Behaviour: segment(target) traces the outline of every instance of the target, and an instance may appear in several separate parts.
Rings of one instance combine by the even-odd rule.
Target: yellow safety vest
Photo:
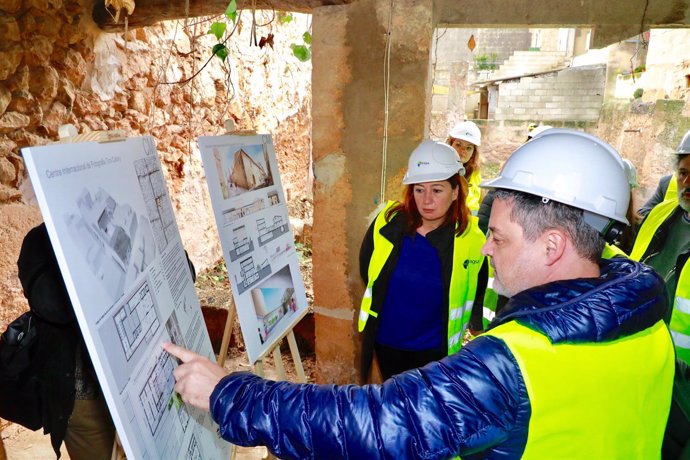
[[[678,192],[677,185],[677,177],[675,172],[671,177],[667,190],[664,197],[664,201],[669,200],[676,199],[678,198],[677,193]]]
[[[678,357],[690,365],[690,263],[685,263],[678,275],[671,319],[669,326],[677,352]],[[639,231],[630,257],[637,261],[641,260],[658,229],[674,211],[678,205],[677,195],[672,199],[666,200],[653,208],[647,217]]]
[[[636,334],[608,342],[579,344],[565,343],[552,344],[548,337],[513,320],[486,333],[504,341],[515,358],[525,383],[531,407],[527,442],[522,459],[659,459],[664,432],[670,407],[674,370],[673,344],[663,320]]]
[[[602,258],[609,259],[615,256],[623,256],[627,258],[628,256],[623,250],[616,246],[608,243],[607,242],[602,253]]]
[[[476,215],[480,207],[482,196],[481,197],[482,192],[479,186],[481,182],[481,174],[477,168],[472,174],[467,181],[468,183],[468,195],[466,199],[466,203],[472,214]]]
[[[470,216],[467,227],[462,234],[454,237],[453,262],[449,294],[448,343],[448,355],[460,350],[465,330],[469,322],[477,288],[478,274],[484,259],[480,252],[486,238],[478,227],[477,217]],[[358,331],[362,332],[370,315],[375,317],[379,314],[371,309],[373,289],[374,284],[393,249],[393,244],[379,233],[381,229],[388,222],[385,217],[388,210],[397,203],[391,201],[375,220],[373,236],[374,240],[374,248],[370,261],[368,271],[368,283],[361,303],[358,324]]]

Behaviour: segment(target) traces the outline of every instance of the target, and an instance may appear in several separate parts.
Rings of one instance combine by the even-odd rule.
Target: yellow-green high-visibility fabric
[[[369,262],[368,271],[368,283],[360,305],[360,311],[358,321],[358,331],[362,332],[370,315],[376,317],[378,316],[377,312],[371,310],[372,297],[373,293],[373,286],[390,254],[393,248],[393,244],[388,240],[380,235],[380,230],[387,222],[385,215],[390,208],[397,203],[393,201],[389,201],[384,209],[378,215],[375,221],[373,233],[374,249]]]
[[[690,263],[686,263],[678,275],[674,299],[672,299],[673,305],[671,320],[669,325],[677,353],[677,357],[690,364]],[[640,261],[644,255],[654,235],[662,224],[676,209],[678,204],[677,197],[661,203],[652,209],[639,231],[631,255],[634,260]]]
[[[636,261],[640,261],[647,249],[654,235],[659,227],[673,212],[678,205],[677,196],[676,199],[664,201],[656,206],[651,210],[637,234],[633,248],[631,252],[630,258]]]
[[[609,259],[616,256],[621,256],[628,257],[623,250],[614,245],[607,243],[604,248],[603,252],[602,253],[602,258]]]
[[[512,321],[485,333],[502,339],[515,357],[526,385],[531,407],[528,436],[523,459],[658,459],[670,406],[674,369],[674,350],[667,328],[662,321],[643,331],[625,338],[603,343],[569,344],[552,344],[548,337]]]
[[[448,353],[453,353],[461,348],[463,335],[470,318],[477,288],[478,274],[484,258],[481,254],[481,248],[485,240],[483,233],[479,230],[476,217],[470,216],[467,228],[462,234],[454,238],[453,263],[449,295],[448,342]],[[376,317],[377,313],[371,309],[374,282],[378,277],[393,248],[393,244],[380,234],[380,230],[387,222],[385,216],[387,212],[397,202],[389,202],[384,210],[379,213],[374,224],[374,249],[371,257],[368,273],[368,284],[362,299],[358,323],[358,331],[362,332],[370,315]]]
[[[495,277],[494,273],[495,271],[492,265],[489,263],[488,274],[488,279],[486,291],[484,296],[484,300],[482,312],[482,320],[484,329],[485,331],[489,324],[495,317],[498,300],[498,293],[493,289],[493,285]]]
[[[678,192],[677,185],[677,178],[676,173],[674,173],[671,178],[665,195],[664,197],[664,201],[669,200],[676,199],[678,198],[677,193]]]
[[[467,181],[468,183],[468,195],[466,199],[466,203],[473,215],[476,215],[480,207],[481,201],[481,188],[478,186],[481,182],[481,174],[477,168],[472,174]]]
[[[673,307],[671,321],[669,325],[676,349],[677,356],[685,362],[690,364],[690,262],[686,262],[678,278]]]
[[[485,241],[485,237],[478,226],[478,219],[474,216],[470,216],[467,227],[462,234],[454,238],[453,255],[453,266],[450,284],[449,301],[448,344],[448,355],[457,352],[462,346],[462,342],[466,328],[469,323],[477,289],[478,274],[485,257],[481,254],[481,249]]]

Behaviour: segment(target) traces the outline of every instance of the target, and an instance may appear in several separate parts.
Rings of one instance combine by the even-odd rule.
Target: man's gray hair
[[[606,242],[597,230],[584,222],[582,210],[551,200],[544,203],[542,197],[522,192],[502,189],[496,189],[494,199],[512,203],[511,220],[521,226],[525,237],[528,241],[533,242],[546,231],[552,229],[558,229],[566,233],[571,240],[578,255],[594,262],[599,262]]]

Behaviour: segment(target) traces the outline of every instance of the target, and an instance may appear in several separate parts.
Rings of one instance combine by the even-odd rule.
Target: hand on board
[[[227,375],[227,372],[221,367],[207,358],[191,351],[168,342],[163,344],[163,349],[182,362],[174,371],[176,382],[174,390],[179,393],[183,401],[204,410],[208,411],[210,404],[210,396],[214,389],[221,379]]]

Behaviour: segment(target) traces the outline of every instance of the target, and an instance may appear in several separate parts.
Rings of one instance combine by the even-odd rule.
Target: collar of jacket
[[[601,278],[585,278],[553,282],[526,290],[513,297],[491,324],[490,329],[512,320],[545,334],[554,343],[566,342],[570,343],[601,342],[613,340],[637,333],[651,326],[662,319],[668,303],[664,282],[652,268],[623,257],[600,260]]]

